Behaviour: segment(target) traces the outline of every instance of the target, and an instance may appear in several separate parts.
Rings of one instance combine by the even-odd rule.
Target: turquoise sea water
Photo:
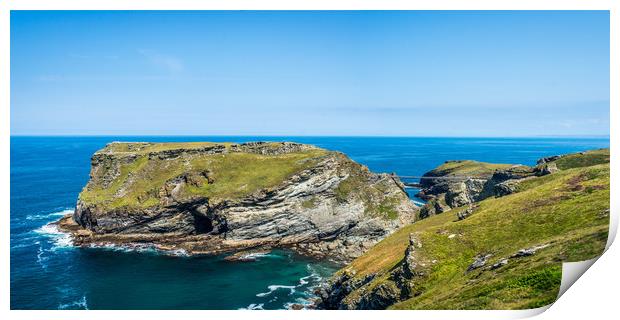
[[[238,142],[264,140],[310,143],[329,149],[341,151],[377,172],[394,172],[400,175],[420,175],[447,160],[463,159],[532,165],[540,157],[609,146],[609,139],[527,138],[417,138],[315,137],[149,137],[11,137],[10,252],[10,303],[12,309],[235,309],[243,308],[260,309],[285,309],[290,303],[304,303],[311,296],[312,288],[336,270],[336,266],[296,255],[292,252],[277,250],[252,262],[228,262],[219,257],[197,257],[165,256],[152,251],[128,252],[113,248],[103,249],[78,249],[70,246],[67,237],[57,232],[47,224],[72,211],[78,194],[87,181],[92,153],[112,141],[225,141]]]

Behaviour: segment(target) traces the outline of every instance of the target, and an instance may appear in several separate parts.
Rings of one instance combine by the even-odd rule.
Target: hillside
[[[515,185],[513,193],[499,197],[491,197],[473,204],[455,208],[403,227],[337,273],[321,291],[320,308],[335,309],[520,309],[540,307],[553,302],[557,295],[561,279],[561,262],[587,260],[602,253],[607,240],[610,200],[609,149],[564,156],[539,162],[539,166],[553,163],[560,171],[519,180]]]

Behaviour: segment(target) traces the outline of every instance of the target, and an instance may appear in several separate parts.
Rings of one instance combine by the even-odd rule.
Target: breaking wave
[[[260,303],[261,304],[256,304],[252,303],[247,307],[243,308],[239,308],[239,310],[264,310],[264,304]]]
[[[100,243],[92,243],[87,246],[93,249],[98,249],[111,251],[128,253],[135,252],[142,253],[159,254],[180,257],[189,257],[190,255],[186,250],[182,249],[165,250],[157,248],[155,245],[149,244],[134,243],[126,244]]]
[[[72,214],[74,211],[74,209],[65,209],[63,210],[58,212],[54,212],[45,214],[39,214],[27,215],[26,218],[28,220],[49,220],[53,218],[55,218],[62,217],[68,214]]]
[[[278,285],[269,285],[268,287],[269,291],[267,292],[259,293],[255,295],[258,297],[264,297],[269,295],[279,289],[286,289],[290,290],[289,296],[297,291],[295,290],[296,286]]]
[[[323,278],[320,271],[316,269],[313,265],[307,263],[306,267],[308,274],[298,279],[297,285],[267,285],[268,291],[256,294],[256,296],[265,300],[251,304],[255,309],[249,307],[241,309],[250,310],[255,310],[256,308],[279,309],[297,309],[299,308],[306,309],[310,307],[314,304],[314,290],[320,285]]]
[[[51,241],[53,245],[52,250],[63,248],[72,247],[73,245],[72,237],[67,233],[65,233],[59,230],[57,225],[53,222],[46,224],[39,228],[34,230],[35,233],[42,235],[46,237]]]
[[[65,310],[69,309],[76,310],[89,310],[86,297],[87,296],[83,296],[80,300],[75,301],[65,304],[59,304],[58,309],[61,310]]]

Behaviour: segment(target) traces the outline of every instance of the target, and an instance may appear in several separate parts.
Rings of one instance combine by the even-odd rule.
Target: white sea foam
[[[68,214],[72,214],[74,211],[74,209],[64,209],[64,210],[57,212],[48,213],[44,214],[39,214],[27,215],[26,218],[28,220],[48,220],[50,219],[64,216]]]
[[[308,275],[310,276],[306,276],[299,279],[299,284],[300,282],[299,286],[301,286],[309,283],[308,279],[312,278],[314,276],[312,275]]]
[[[63,248],[72,247],[73,243],[72,237],[67,233],[62,232],[58,229],[57,224],[49,223],[33,231],[36,233],[47,237],[53,242],[53,246],[52,250]]]
[[[256,259],[258,258],[270,256],[271,255],[267,252],[252,252],[254,253],[249,253],[242,256],[241,255],[241,259]]]
[[[174,256],[184,257],[188,257],[190,256],[186,250],[182,249],[175,249],[177,250],[173,250],[165,251],[166,254]]]
[[[305,266],[310,274],[308,277],[301,278],[305,280],[307,279],[313,279],[318,282],[322,281],[323,279],[322,277],[316,269],[312,265],[308,264]],[[300,278],[300,283],[301,281],[301,279]]]
[[[244,308],[239,308],[239,310],[264,310],[264,304],[253,304],[255,303],[251,304],[248,307]]]
[[[15,249],[24,248],[37,245],[39,243],[22,243],[10,247],[11,250]]]
[[[38,242],[39,247],[37,253],[37,263],[43,268],[41,269],[47,270],[47,265],[46,261],[48,260],[48,257],[45,257],[44,254],[45,251],[40,243]]]
[[[268,298],[267,306],[272,307],[274,302],[279,301],[282,297],[272,293],[281,290],[289,290],[288,294],[289,298],[285,298],[280,308],[289,309],[301,305],[303,309],[306,309],[314,303],[313,299],[314,297],[313,290],[319,285],[322,278],[318,270],[317,271],[318,266],[314,266],[307,263],[306,268],[309,274],[308,274],[298,279],[299,283],[295,286],[281,285],[268,285],[268,292],[263,292],[256,294],[257,297]]]
[[[290,291],[289,295],[292,295],[296,290],[295,291],[296,286],[276,285],[269,285],[267,288],[270,290],[267,292],[259,293],[255,295],[258,297],[264,297],[269,295],[279,289],[289,289]]]
[[[315,268],[310,264],[306,264],[306,268],[311,274],[315,274],[316,272]]]
[[[87,247],[92,248],[106,250],[118,252],[130,252],[151,253],[160,253],[153,245],[149,244],[122,244],[122,245],[105,242],[101,242],[99,243],[90,243]]]
[[[65,304],[59,304],[58,309],[62,310],[65,309],[81,309],[88,310],[88,306],[86,296],[84,296],[79,300],[75,301]]]
[[[134,243],[124,244],[117,244],[105,242],[101,242],[99,243],[92,243],[88,245],[89,248],[107,250],[111,251],[128,253],[132,252],[145,253],[161,254],[180,257],[189,257],[190,255],[186,250],[182,249],[166,250],[158,249],[155,245],[151,244]]]

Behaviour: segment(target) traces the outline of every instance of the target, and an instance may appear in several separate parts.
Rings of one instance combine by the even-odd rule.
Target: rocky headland
[[[608,236],[610,204],[609,148],[543,158],[534,166],[495,164],[472,161],[449,161],[426,174],[420,195],[429,200],[419,213],[421,219],[396,231],[339,271],[317,291],[316,307],[322,309],[525,309],[545,306],[556,300],[561,280],[562,262],[582,261],[596,257],[604,251]]]
[[[416,196],[428,202],[420,209],[419,220],[458,207],[475,203],[491,197],[500,197],[513,193],[518,189],[518,185],[525,180],[546,175],[559,171],[557,161],[559,160],[562,167],[562,161],[584,155],[586,153],[580,153],[576,155],[569,155],[561,161],[564,155],[559,155],[542,158],[538,160],[536,166],[529,166],[518,164],[499,164],[482,162],[470,160],[456,160],[448,161],[436,168],[424,174],[420,180],[421,190]],[[591,152],[590,157],[594,157]]]
[[[74,214],[63,218],[57,223],[59,228],[71,234],[76,246],[151,246],[159,250],[195,254],[212,254],[262,250],[274,247],[286,247],[307,255],[342,262],[350,261],[399,228],[413,222],[418,210],[409,199],[397,177],[387,174],[376,174],[342,154],[303,144],[260,142],[238,144],[230,143],[126,143],[114,142],[92,155],[90,180],[79,196]]]

